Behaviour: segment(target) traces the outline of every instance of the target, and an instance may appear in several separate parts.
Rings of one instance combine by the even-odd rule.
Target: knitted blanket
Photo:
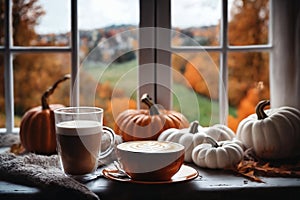
[[[78,199],[95,200],[99,199],[98,196],[91,191],[84,185],[80,183],[72,178],[65,176],[59,167],[58,157],[57,155],[49,156],[45,156],[33,154],[28,154],[20,156],[10,153],[4,153],[0,155],[0,180],[8,181],[19,184],[25,184],[25,185],[38,187],[43,193],[43,197],[50,199]]]

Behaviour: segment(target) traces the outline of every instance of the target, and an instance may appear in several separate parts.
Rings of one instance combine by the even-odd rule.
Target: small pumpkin
[[[184,128],[190,126],[188,121],[183,114],[172,110],[159,109],[157,105],[153,103],[149,95],[145,94],[141,96],[141,101],[147,105],[149,109],[139,109],[141,110],[129,109],[124,111],[120,113],[116,119],[114,130],[117,134],[121,135],[124,141],[145,140],[157,140],[158,136],[165,130],[171,128]]]
[[[203,142],[204,138],[205,138],[205,134],[201,133],[199,133],[198,129],[202,129],[202,127],[200,126],[198,121],[193,121],[195,122],[192,122],[189,128],[180,129],[172,128],[166,130],[162,132],[158,138],[158,141],[168,141],[175,142],[181,144],[186,147],[185,148],[184,161],[186,162],[190,162],[192,161],[191,154],[194,147],[195,146]]]
[[[185,156],[184,160],[187,162],[191,162],[192,160],[192,151],[197,145],[201,144],[206,141],[205,140],[206,136],[209,136],[213,138],[218,141],[226,140],[230,140],[234,138],[234,132],[226,126],[224,125],[218,124],[214,125],[211,127],[204,127],[200,126],[198,121],[193,121],[195,122],[192,122],[189,128],[179,129],[173,128],[163,131],[161,135],[158,138],[159,141],[168,141],[175,142],[181,144],[186,147],[185,148]]]
[[[27,151],[32,152],[39,154],[43,154],[48,155],[56,153],[56,138],[55,129],[54,114],[53,110],[58,108],[65,107],[60,104],[53,104],[49,105],[48,100],[49,97],[54,91],[60,83],[70,78],[70,75],[68,74],[54,83],[41,97],[41,106],[36,107],[32,108],[26,112],[23,116],[21,120],[20,129],[20,141],[23,146]]]
[[[271,109],[264,111],[264,108],[269,105],[270,105],[270,101],[264,100],[257,104],[256,109],[256,113],[251,115],[244,119],[240,122],[237,131],[237,138],[242,141],[246,148],[252,147],[254,151],[257,156],[266,159],[284,159],[300,155],[300,111],[295,108],[290,107],[286,106],[278,108]]]
[[[192,159],[195,164],[201,167],[209,168],[214,169],[220,169],[229,168],[234,166],[240,162],[243,158],[243,150],[240,146],[240,145],[233,141],[229,141],[229,140],[218,142],[211,137],[208,136],[204,139],[209,143],[204,143],[197,146],[193,149],[192,154]]]

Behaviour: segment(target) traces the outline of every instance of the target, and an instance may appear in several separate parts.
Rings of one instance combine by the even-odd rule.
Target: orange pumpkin
[[[49,105],[48,102],[49,97],[54,91],[58,85],[60,83],[70,78],[70,75],[66,75],[62,78],[55,82],[53,86],[48,89],[42,96],[41,101],[42,106],[32,108],[25,113],[21,120],[20,129],[20,139],[23,146],[27,151],[32,152],[39,154],[43,154],[48,155],[56,153],[56,142],[55,127],[54,114],[53,110],[64,106],[60,104],[53,104]]]
[[[154,104],[148,94],[144,94],[140,100],[147,105],[149,109],[139,109],[141,110],[129,109],[124,111],[120,113],[116,119],[116,121],[114,129],[117,134],[121,135],[124,141],[147,140],[156,140],[161,133],[165,130],[171,128],[176,128],[180,129],[189,127],[189,123],[183,114],[175,111],[169,110],[159,109],[157,105]]]

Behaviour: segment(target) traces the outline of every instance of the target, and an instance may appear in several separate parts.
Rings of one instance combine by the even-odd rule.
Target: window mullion
[[[13,87],[14,89],[13,82],[13,68],[12,51],[11,53],[10,49],[12,46],[12,5],[10,0],[6,0],[5,3],[4,30],[5,28],[4,35],[4,39],[5,37],[4,44],[5,51],[4,56],[4,82],[5,88],[4,86],[5,94],[5,105],[6,125],[6,132],[8,133],[12,133],[14,128],[14,94]]]
[[[79,104],[79,92],[80,94],[79,88],[80,82],[79,77],[79,59],[78,55],[79,47],[79,41],[78,20],[78,4],[77,0],[72,0],[71,3],[71,68],[71,77],[70,100],[70,105],[73,106],[78,106]]]
[[[46,46],[42,47],[38,46],[28,47],[19,46],[15,46],[10,48],[11,53],[47,53],[56,52],[54,53],[61,52],[71,52],[71,47],[56,47]]]
[[[139,57],[138,80],[138,98],[139,100],[142,94],[147,93],[152,97],[155,98],[155,69],[155,31],[154,27],[156,26],[155,19],[155,15],[152,13],[155,13],[155,6],[156,0],[140,0],[140,14],[139,37],[139,52],[138,59]],[[138,100],[138,106],[140,109],[140,101]]]
[[[172,84],[171,86],[172,80],[171,53],[170,49],[171,43],[171,0],[157,0],[156,7],[157,12],[156,13],[156,22],[157,26],[156,33],[156,75],[155,73],[156,79],[156,102],[161,105],[166,109],[172,109],[172,90],[171,92]]]
[[[219,122],[222,124],[227,124],[228,108],[228,82],[227,61],[228,39],[227,35],[228,31],[228,0],[222,0],[222,9],[221,30],[221,42],[220,40],[221,45],[221,49],[222,49],[220,57],[220,66],[219,85]]]

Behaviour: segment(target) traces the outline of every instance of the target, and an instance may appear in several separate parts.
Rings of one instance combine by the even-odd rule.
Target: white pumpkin
[[[271,109],[264,111],[265,106],[270,105],[270,101],[261,101],[256,108],[256,113],[249,116],[240,122],[237,131],[237,138],[242,141],[246,148],[252,147],[254,151],[257,156],[266,159],[284,159],[300,155],[300,111],[294,108],[285,106],[283,107]]]
[[[198,129],[202,129],[202,127],[200,126],[198,121],[195,121],[191,123],[189,128],[180,129],[176,129],[174,128],[168,129],[162,132],[158,138],[158,141],[168,141],[175,142],[181,144],[185,147],[185,156],[184,161],[189,162],[193,161],[192,160],[191,155],[193,149],[196,144],[200,144],[204,141],[205,135],[204,133],[199,133]]]
[[[195,122],[192,122],[189,128],[179,129],[172,128],[164,131],[161,134],[158,138],[158,141],[168,141],[175,142],[181,144],[186,147],[185,148],[185,159],[184,157],[185,162],[192,162],[192,152],[194,148],[194,147],[205,142],[205,136],[209,136],[213,138],[218,141],[226,140],[230,140],[234,138],[234,133],[231,129],[224,125],[218,124],[214,125],[211,127],[202,127],[200,126],[198,121],[193,121]]]
[[[201,130],[209,136],[218,141],[231,140],[235,137],[235,133],[228,127],[225,125],[220,124],[216,124],[210,127],[206,127]]]
[[[192,154],[192,159],[195,164],[201,167],[215,169],[220,169],[229,168],[239,163],[243,158],[243,149],[240,147],[241,146],[232,140],[230,141],[222,141],[218,143],[213,138],[208,136],[207,138],[206,136],[206,141],[210,143],[204,143],[197,146],[193,149]]]

